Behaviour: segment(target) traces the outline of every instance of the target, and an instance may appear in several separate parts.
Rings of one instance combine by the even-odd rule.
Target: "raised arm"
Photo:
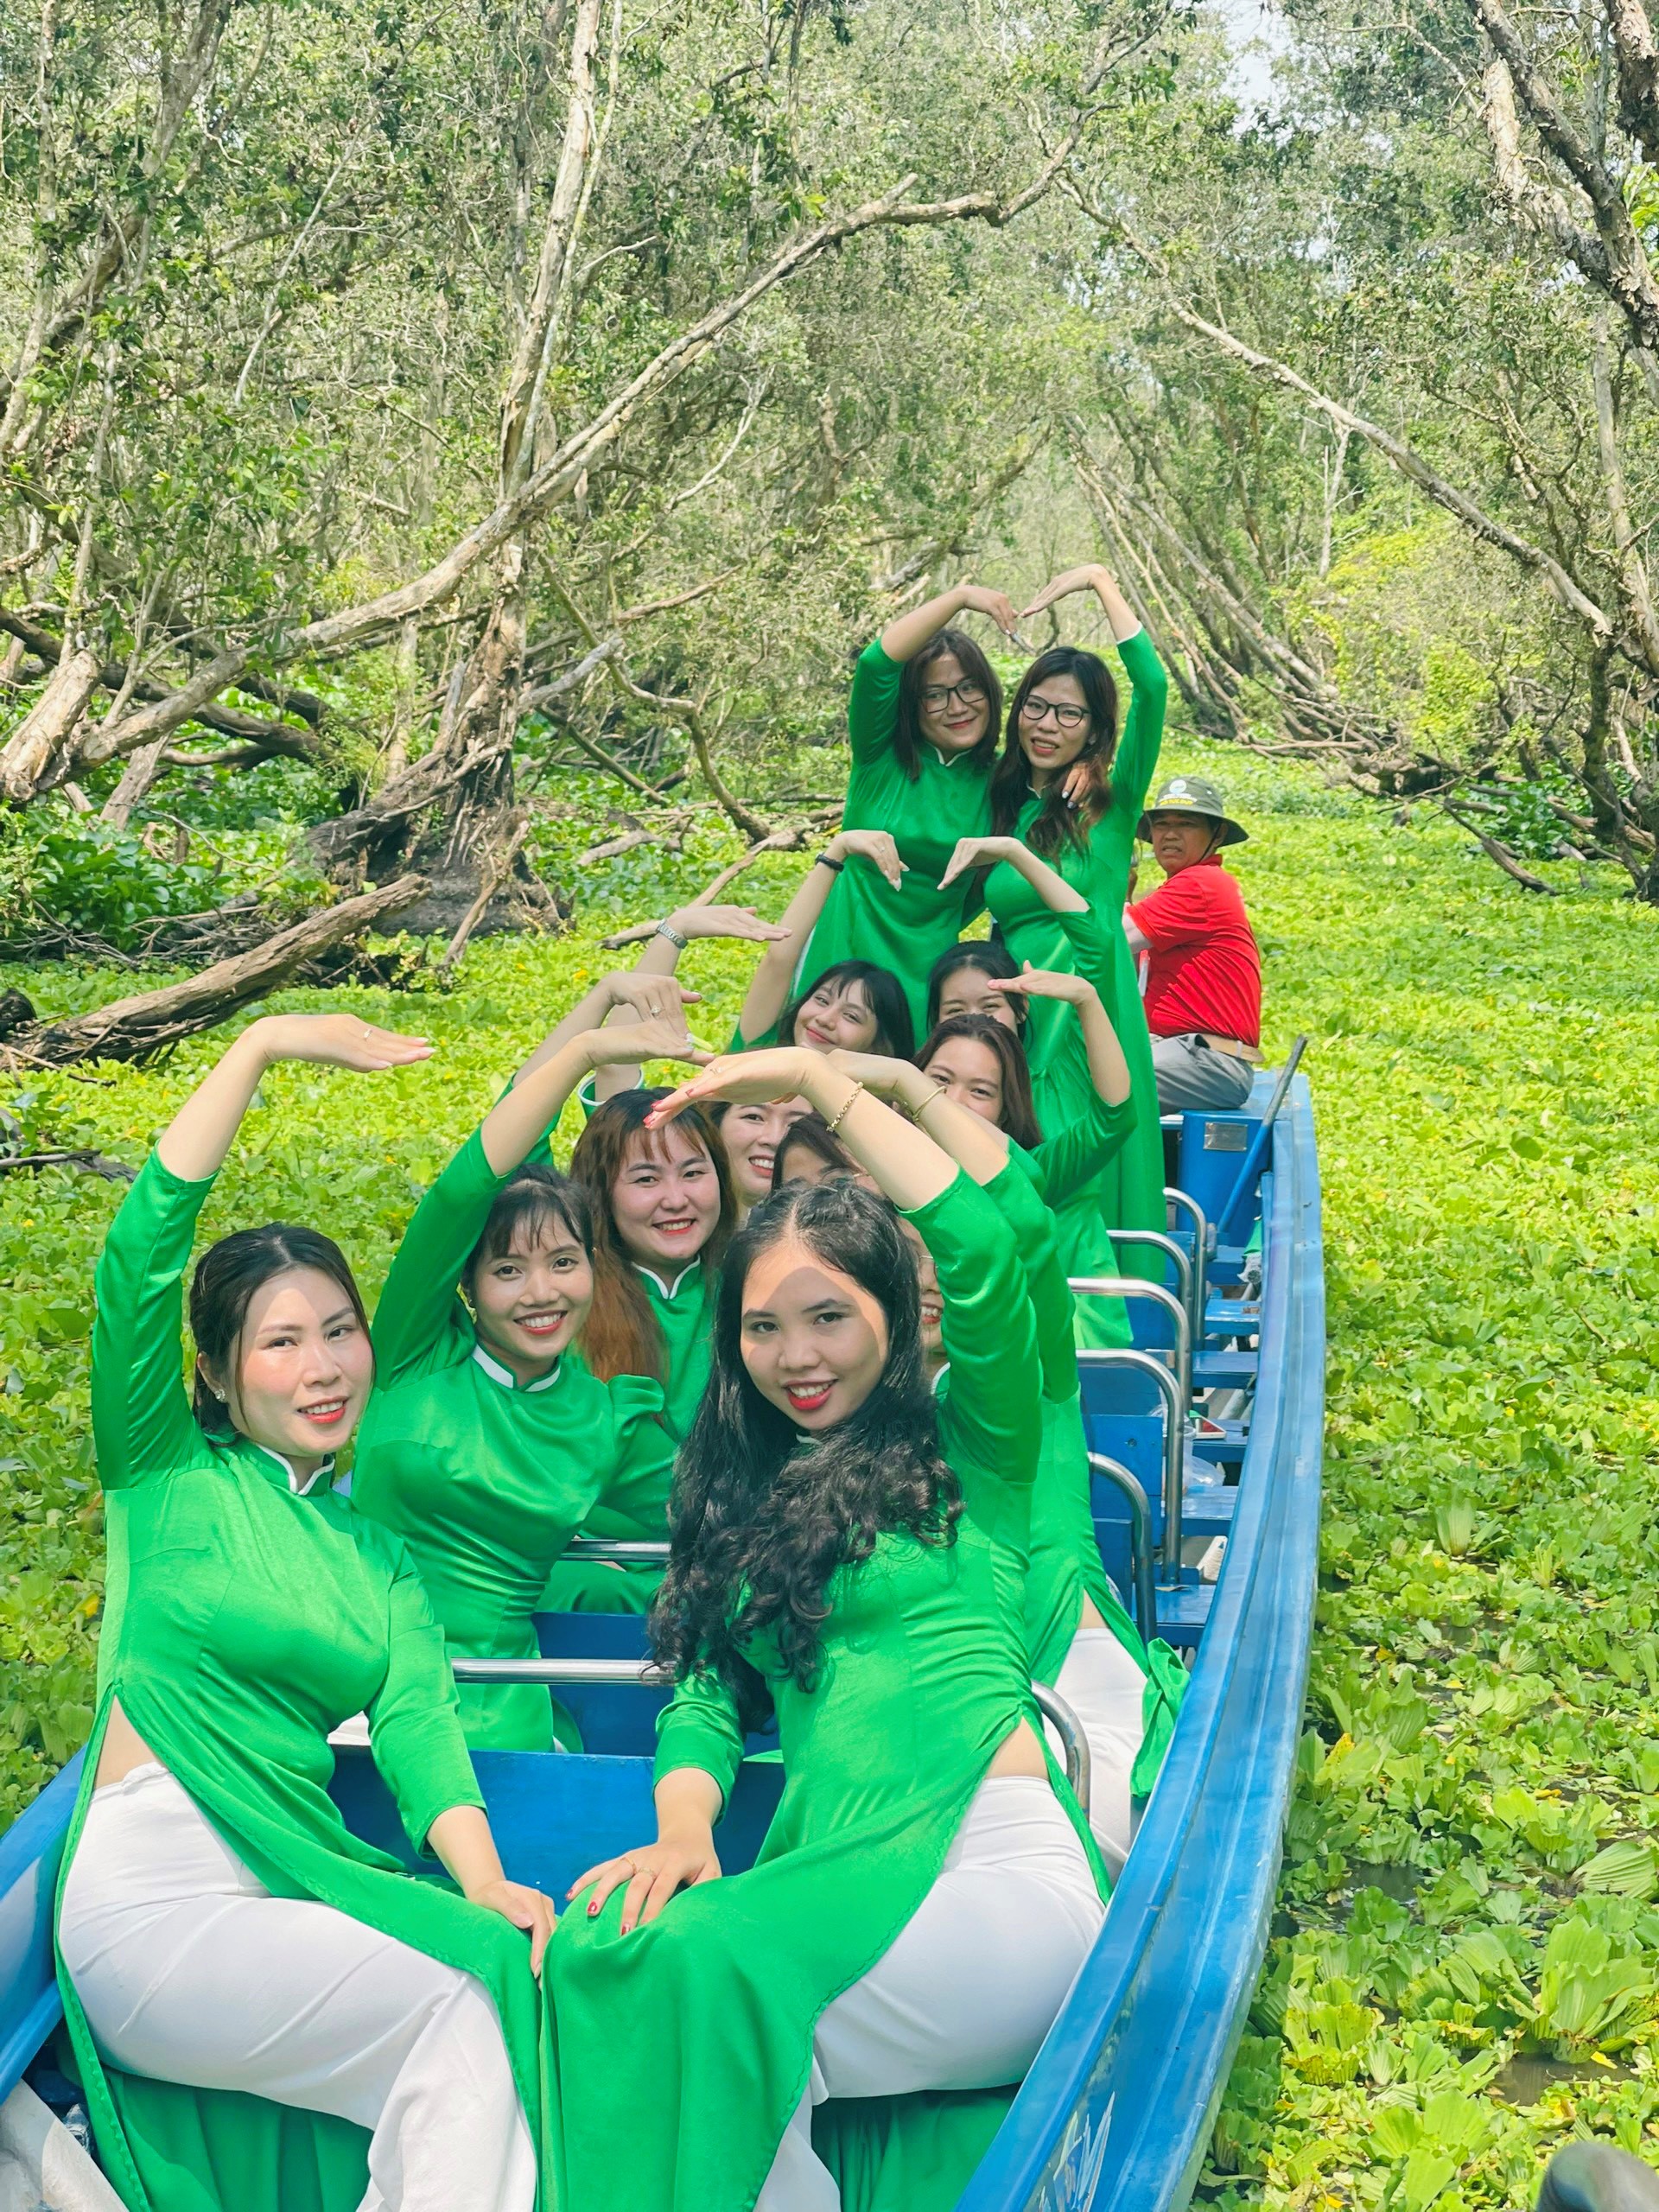
[[[455,1290],[504,1181],[537,1149],[573,1090],[594,1071],[616,1058],[635,1064],[643,1056],[694,1060],[701,1057],[689,1043],[682,1009],[619,1027],[594,1027],[570,1035],[552,1052],[533,1058],[424,1195],[404,1231],[375,1312],[373,1335],[381,1381],[389,1382],[417,1370],[445,1353],[456,1318]],[[652,995],[677,1007],[682,988],[674,978],[650,978]],[[597,1004],[600,994],[589,993],[584,1005]]]
[[[634,978],[674,976],[681,954],[691,942],[701,939],[719,939],[767,944],[786,941],[790,931],[782,925],[767,923],[747,906],[695,902],[677,909],[655,925],[652,935],[646,939],[632,971]],[[640,1084],[639,1067],[617,1065],[599,1071],[594,1090],[596,1103]]]
[[[343,1015],[264,1017],[243,1031],[173,1118],[111,1224],[97,1270],[92,1355],[92,1412],[100,1480],[106,1491],[185,1462],[201,1446],[182,1375],[182,1285],[198,1216],[263,1077],[278,1061],[292,1059],[365,1071],[411,1064],[429,1056],[429,1046]]]
[[[643,959],[633,972],[615,971],[601,977],[575,1003],[516,1071],[511,1084],[515,1088],[575,1038],[601,1025],[614,1010],[626,1007],[633,1018],[645,1019],[677,1013],[688,998],[696,998],[674,982],[664,982],[661,973],[646,969]]]
[[[894,1205],[903,1210],[922,1206],[947,1189],[957,1176],[957,1163],[922,1130],[890,1109],[866,1084],[832,1064],[830,1056],[794,1046],[724,1057],[657,1104],[648,1117],[647,1126],[662,1126],[686,1104],[699,1099],[726,1099],[734,1103],[767,1102],[799,1096],[832,1128],[841,1142]]]
[[[830,837],[807,872],[779,920],[774,938],[767,943],[743,1003],[738,1029],[746,1045],[768,1038],[791,995],[799,954],[818,921],[837,876],[847,865],[874,867],[895,890],[906,871],[892,836],[883,831],[843,830]]]
[[[1133,690],[1131,705],[1114,758],[1111,781],[1114,806],[1139,814],[1155,769],[1161,740],[1167,695],[1167,678],[1157,653],[1109,570],[1101,563],[1087,563],[1069,570],[1052,581],[1021,614],[1022,620],[1033,616],[1064,598],[1084,590],[1092,590],[1105,613]]]
[[[838,1071],[893,1106],[925,1129],[927,1135],[982,1187],[990,1185],[1009,1164],[1010,1150],[1008,1137],[991,1122],[951,1101],[936,1079],[912,1062],[879,1055],[836,1051],[826,1056]]]
[[[1047,998],[1071,1004],[1076,1012],[1085,1046],[1091,1083],[1097,1095],[1109,1106],[1120,1105],[1130,1096],[1130,1077],[1121,1043],[1095,983],[1083,976],[1058,971],[1033,969],[1027,963],[1020,977],[1013,979],[988,978],[988,988],[1002,993]]]
[[[1084,1103],[1084,1109],[1051,1136],[1046,1136],[1031,1153],[1016,1153],[1043,1204],[1057,1209],[1096,1176],[1122,1147],[1137,1122],[1138,1108],[1133,1096],[1116,1105],[1109,1105],[1095,1090]]]
[[[1050,910],[1061,916],[1088,912],[1088,899],[1018,837],[989,836],[959,839],[938,885],[942,890],[967,870],[986,868],[1003,861],[1021,875]]]
[[[942,1147],[824,1055],[793,1047],[720,1059],[655,1107],[650,1122],[658,1126],[695,1099],[767,1100],[803,1095],[893,1204],[911,1217],[936,1262],[944,1305],[944,1328],[954,1371],[946,1415],[950,1432],[951,1463],[970,1498],[976,1484],[1020,1488],[1034,1480],[1039,1438],[1040,1377],[1033,1319],[1013,1236],[999,1211]]]
[[[1015,629],[1015,615],[1010,599],[1001,592],[965,582],[957,584],[919,607],[894,619],[880,634],[879,646],[888,660],[901,665],[915,657],[936,635],[966,611],[988,615],[1011,641]]]
[[[905,1209],[934,1260],[943,1300],[942,1335],[952,1373],[942,1417],[945,1456],[963,1484],[964,1497],[989,1523],[998,1517],[993,1493],[1027,1489],[1035,1481],[1039,1452],[1043,1381],[1034,1313],[1014,1234],[993,1199],[961,1170],[937,1198]]]
[[[1119,655],[1132,687],[1131,702],[1113,764],[1111,781],[1114,804],[1139,820],[1159,762],[1167,703],[1168,678],[1157,652],[1146,631],[1139,629],[1118,640]]]

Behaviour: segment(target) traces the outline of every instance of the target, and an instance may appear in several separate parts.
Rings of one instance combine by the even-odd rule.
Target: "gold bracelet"
[[[925,1112],[927,1107],[949,1096],[946,1085],[935,1080],[933,1089],[930,1096],[913,1109],[914,1115],[918,1116]]]
[[[826,1129],[832,1135],[836,1132],[857,1098],[866,1090],[863,1081],[855,1081],[852,1090],[836,1114],[826,1123]]]

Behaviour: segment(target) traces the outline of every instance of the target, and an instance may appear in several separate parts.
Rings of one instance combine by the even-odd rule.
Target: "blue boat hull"
[[[961,2202],[960,2212],[1179,2212],[1191,2195],[1264,1951],[1301,1718],[1317,1565],[1325,1337],[1318,1173],[1308,1089],[1298,1079],[1263,1146],[1259,1192],[1263,1273],[1259,1312],[1216,1299],[1217,1335],[1258,1334],[1238,1484],[1210,1514],[1227,1533],[1226,1560],[1213,1593],[1192,1577],[1158,1593],[1158,1610],[1197,1650],[1187,1698],[1165,1765],[1095,1948],[1001,2130]],[[591,1694],[586,1737],[610,1756],[477,1753],[475,1764],[508,1872],[559,1897],[584,1867],[652,1832],[650,1725],[661,1694],[613,1685]],[[50,1943],[53,1890],[79,1775],[77,1758],[0,1840],[0,2099],[23,2076],[60,2018]],[[733,1872],[751,1862],[777,1801],[782,1770],[759,1758],[747,1763],[721,1836],[722,1863]],[[341,1752],[334,1791],[351,1826],[408,1859],[389,1797],[365,1751]],[[1226,1185],[1227,1159],[1201,1156],[1224,1121],[1250,1122],[1242,1117],[1185,1117],[1182,1185],[1219,1176],[1228,1224],[1247,1219],[1257,1199]],[[544,1624],[544,1649],[564,1650],[592,1634],[591,1657],[637,1649],[640,1624],[566,1618]],[[1134,1435],[1107,1422],[1093,1444],[1128,1452]],[[1104,1522],[1103,1548],[1122,1578],[1116,1527]]]

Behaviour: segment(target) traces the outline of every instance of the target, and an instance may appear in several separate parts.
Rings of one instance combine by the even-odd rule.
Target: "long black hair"
[[[1029,765],[1020,740],[1020,720],[1027,700],[1044,683],[1056,676],[1071,676],[1081,690],[1090,724],[1077,762],[1088,771],[1089,790],[1082,804],[1073,807],[1064,794],[1070,770],[1052,777],[1037,815],[1024,834],[1024,842],[1039,854],[1054,855],[1067,841],[1082,844],[1088,830],[1106,812],[1110,802],[1109,772],[1117,740],[1117,692],[1111,673],[1099,656],[1080,648],[1058,645],[1040,654],[1026,671],[1009,705],[1002,753],[992,777],[990,790],[993,834],[1011,835],[1033,789]]]
[[[234,1383],[238,1350],[250,1306],[256,1294],[273,1278],[299,1268],[316,1269],[338,1286],[367,1336],[370,1325],[350,1265],[335,1241],[312,1228],[287,1224],[271,1224],[229,1234],[207,1249],[198,1262],[191,1283],[188,1319],[201,1360],[231,1386]],[[197,1368],[194,1382],[193,1412],[199,1425],[210,1438],[226,1438],[237,1433],[230,1410]]]
[[[992,939],[963,941],[948,948],[934,963],[927,978],[926,1018],[929,1033],[938,1026],[944,986],[954,975],[969,968],[996,980],[1014,980],[1023,971],[1001,940]],[[1014,1015],[1015,1033],[1023,1038],[1030,1011],[1022,995],[1011,995],[1007,1001]]]
[[[764,1636],[786,1675],[809,1690],[817,1681],[829,1582],[841,1567],[867,1560],[884,1531],[906,1531],[925,1542],[950,1543],[962,1507],[956,1479],[940,1456],[936,1403],[928,1387],[920,1340],[918,1272],[896,1214],[884,1201],[854,1184],[787,1186],[761,1203],[728,1249],[715,1306],[710,1383],[679,1456],[671,1506],[670,1563],[650,1620],[654,1651],[677,1680],[709,1669],[734,1690],[746,1728],[758,1725],[772,1700],[747,1647]],[[800,1243],[827,1268],[849,1277],[882,1306],[890,1338],[886,1365],[867,1399],[849,1419],[820,1435],[806,1436],[754,1386],[741,1357],[741,1325],[746,1278],[761,1255],[785,1237]]]
[[[931,665],[947,654],[955,656],[964,678],[977,683],[984,694],[987,713],[985,733],[966,755],[963,772],[987,773],[995,760],[1002,703],[1001,685],[987,656],[975,639],[959,630],[949,626],[939,632],[905,664],[899,682],[893,754],[912,783],[919,776],[921,747],[925,741],[921,720],[922,696]]]
[[[914,1048],[913,1024],[905,989],[893,971],[863,959],[847,959],[831,964],[815,976],[808,985],[787,1003],[779,1019],[776,1033],[780,1046],[792,1045],[796,1020],[810,999],[823,987],[861,986],[877,1029],[870,1050],[898,1059],[912,1058]]]
[[[997,1126],[1016,1143],[1029,1152],[1042,1142],[1042,1131],[1036,1115],[1028,1063],[1024,1047],[1016,1033],[988,1016],[964,1014],[951,1017],[936,1026],[917,1057],[917,1064],[925,1072],[941,1047],[956,1039],[977,1042],[991,1052],[997,1064],[1002,1099]]]

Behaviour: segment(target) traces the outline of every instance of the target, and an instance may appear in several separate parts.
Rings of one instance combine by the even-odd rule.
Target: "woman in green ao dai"
[[[591,2212],[833,2212],[882,2170],[875,2197],[926,2212],[951,2204],[1050,2025],[1099,1927],[1103,1878],[1086,1826],[1042,1745],[1019,1618],[1042,1418],[1037,1335],[1014,1239],[996,1207],[938,1147],[817,1053],[793,1047],[728,1058],[669,1099],[804,1096],[914,1227],[934,1258],[954,1385],[943,1409],[927,1389],[919,1338],[918,1275],[891,1208],[857,1185],[785,1189],[754,1212],[721,1270],[710,1386],[677,1476],[673,1554],[652,1627],[680,1687],[659,1731],[657,1841],[589,1871],[550,1948],[558,2199]],[[746,1726],[775,1709],[787,1782],[754,1868],[721,1880],[714,1829],[740,1766]],[[876,2123],[865,2101],[901,2092]]]
[[[181,1385],[181,1290],[198,1217],[260,1082],[282,1061],[381,1071],[426,1058],[428,1047],[342,1015],[265,1017],[241,1033],[162,1134],[111,1225],[98,1271],[91,1402],[110,1547],[97,1710],[60,1879],[56,1936],[64,2012],[104,2167],[130,2212],[530,2212],[539,2201],[538,2000],[532,1974],[553,1922],[549,1900],[504,1878],[459,1722],[442,1641],[405,1548],[331,1487],[334,1454],[349,1440],[374,1378],[367,1325],[346,1262],[327,1236],[283,1224],[234,1233],[202,1255],[190,1294],[198,1371],[194,1410]],[[415,1879],[346,1827],[329,1795],[332,1730],[365,1710],[372,1750],[415,1847],[447,1866],[461,1891]]]

